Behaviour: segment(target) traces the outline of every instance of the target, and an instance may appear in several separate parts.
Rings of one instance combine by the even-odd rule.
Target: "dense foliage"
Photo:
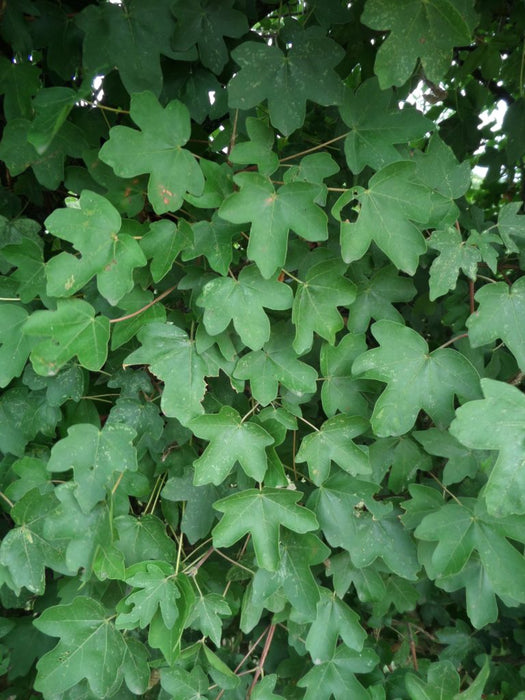
[[[522,3],[483,0],[126,0],[115,2],[4,0],[0,6],[2,120],[0,214],[0,500],[2,509],[0,559],[0,698],[173,698],[334,700],[525,698],[525,399],[521,390],[525,369],[525,175],[525,9]]]

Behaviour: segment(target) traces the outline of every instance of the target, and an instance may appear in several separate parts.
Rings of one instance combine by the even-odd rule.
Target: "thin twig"
[[[339,136],[324,142],[318,145],[300,152],[294,154],[281,159],[280,160],[280,164],[285,162],[302,156],[321,149],[333,143],[347,137],[349,132],[348,132]]]
[[[247,697],[249,699],[256,684],[263,670],[264,664],[267,656],[269,652],[272,640],[275,632],[276,626],[277,625],[273,624],[269,628],[261,656],[260,661],[258,665],[251,685],[248,692]]]
[[[441,349],[445,348],[451,345],[457,341],[463,338],[468,337],[468,333],[466,332],[465,332],[447,341],[437,348],[438,350]]]
[[[163,299],[176,289],[178,285],[175,285],[166,290],[162,293],[152,301],[140,309],[136,311],[121,317],[114,319],[109,319],[109,323],[116,323],[124,321],[132,318],[140,314],[145,311],[149,308]]]

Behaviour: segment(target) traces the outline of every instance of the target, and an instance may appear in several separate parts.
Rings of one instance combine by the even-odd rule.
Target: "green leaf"
[[[240,233],[241,227],[235,226],[222,219],[215,213],[210,221],[199,221],[193,224],[192,228],[193,236],[193,246],[186,249],[182,255],[183,261],[192,260],[202,255],[206,257],[212,269],[222,275],[226,276],[233,258],[232,238]]]
[[[355,476],[371,473],[367,447],[363,445],[356,445],[352,439],[368,430],[368,421],[356,416],[337,415],[324,422],[320,429],[305,436],[296,455],[295,461],[300,463],[306,461],[308,464],[309,476],[316,485],[320,485],[328,478],[332,461],[338,464],[342,469]]]
[[[145,562],[134,566],[128,570],[125,580],[127,584],[135,589],[132,593],[125,598],[119,606],[120,611],[115,621],[116,629],[133,629],[137,627],[144,628],[149,625],[155,613],[159,610],[165,625],[168,629],[172,628],[178,616],[177,600],[182,596],[175,580],[173,567],[165,562]]]
[[[435,428],[413,432],[413,436],[424,448],[427,453],[439,456],[447,459],[442,478],[446,486],[460,482],[467,477],[473,478],[476,474],[479,467],[479,460],[471,449],[465,447],[449,432],[439,430]],[[453,422],[453,430],[457,430],[457,413],[456,418]]]
[[[34,622],[38,630],[50,636],[61,638],[55,647],[38,661],[35,688],[45,696],[51,696],[68,690],[85,678],[96,698],[109,697],[117,691],[122,681],[122,666],[126,652],[126,646],[122,637],[100,603],[90,597],[77,597],[69,604],[46,608]],[[103,653],[104,663],[99,662]]]
[[[189,623],[192,628],[201,631],[203,635],[209,637],[218,648],[221,644],[222,624],[221,616],[231,616],[232,611],[228,603],[219,594],[213,593],[209,593],[196,599]]]
[[[277,191],[269,179],[257,173],[249,172],[241,172],[234,176],[234,180],[240,189],[229,196],[219,208],[219,215],[230,222],[238,224],[252,222],[247,252],[249,258],[254,261],[266,280],[285,264],[288,242],[288,235],[290,228],[298,235],[309,241],[323,241],[328,237],[326,213],[314,203],[320,189],[316,185],[304,182],[295,182],[281,186]]]
[[[78,299],[58,301],[56,311],[36,311],[27,320],[23,328],[23,334],[49,339],[36,341],[31,352],[30,359],[35,372],[44,376],[54,376],[72,358],[76,356],[80,364],[90,370],[99,370],[106,360],[109,335],[109,322],[106,317],[96,316],[93,308],[85,301]]]
[[[482,259],[479,249],[463,240],[461,234],[456,228],[452,226],[445,230],[434,231],[428,240],[429,247],[439,251],[439,256],[433,260],[430,270],[430,292],[429,297],[431,301],[445,294],[451,289],[455,289],[460,270],[463,270],[464,274],[472,280],[476,279],[478,264]]]
[[[485,510],[483,502],[465,498],[462,503],[447,503],[437,511],[426,515],[415,531],[415,536],[425,541],[437,542],[430,559],[425,565],[433,579],[461,573],[475,550],[478,555],[489,583],[494,592],[505,600],[511,600],[516,604],[524,601],[525,595],[519,582],[525,574],[525,557],[507,538],[523,542],[523,517],[510,516],[506,517],[498,516],[494,517]]]
[[[334,216],[339,217],[340,209],[352,199],[357,199],[360,205],[359,216],[355,224],[343,219],[341,223],[341,240],[342,256],[346,263],[358,260],[365,254],[373,240],[382,251],[387,255],[397,268],[411,275],[415,273],[418,266],[419,256],[425,252],[426,244],[418,224],[423,225],[428,221],[433,199],[431,191],[416,178],[415,164],[410,162],[397,162],[388,165],[372,176],[367,189],[357,188],[343,195],[333,209]]]
[[[196,436],[210,441],[203,454],[193,463],[195,471],[194,481],[195,485],[200,485],[210,483],[218,485],[224,481],[237,461],[241,466],[247,475],[257,481],[262,482],[267,469],[267,460],[265,448],[274,442],[272,437],[259,425],[250,421],[244,422],[239,414],[233,409],[228,406],[223,406],[218,414],[208,414],[197,417],[191,421],[190,428]]]
[[[248,26],[246,16],[241,12],[232,8],[233,0],[200,0],[189,5],[182,0],[176,0],[172,8],[177,21],[177,25],[172,40],[174,48],[181,51],[185,51],[197,44],[201,61],[203,65],[211,69],[217,75],[221,73],[229,57],[228,52],[223,36],[232,37],[239,37],[248,32]]]
[[[284,696],[278,695],[273,693],[278,677],[274,674],[267,675],[254,686],[251,698],[254,700],[285,700]]]
[[[433,127],[433,123],[414,109],[405,105],[401,111],[394,102],[393,90],[380,90],[377,78],[372,78],[363,82],[355,92],[346,91],[343,104],[340,108],[341,117],[350,130],[345,140],[344,147],[347,164],[353,173],[360,173],[367,164],[376,171],[389,164],[403,159],[401,151],[395,148],[395,144],[407,144],[412,140],[423,136]]]
[[[184,425],[197,415],[203,412],[201,402],[204,396],[206,386],[204,380],[206,369],[204,361],[196,352],[194,343],[182,329],[169,324],[152,323],[143,327],[137,335],[142,346],[130,354],[125,361],[126,365],[147,364],[152,373],[165,383],[161,401],[161,407],[166,416],[175,417]]]
[[[326,343],[322,345],[320,353],[320,366],[323,379],[321,391],[321,398],[323,409],[326,415],[330,417],[339,412],[351,415],[357,415],[368,418],[369,414],[368,404],[362,394],[365,388],[365,381],[354,378],[351,371],[354,360],[360,354],[366,350],[366,341],[363,334],[347,333],[341,340],[337,346],[331,346]]]
[[[10,275],[11,280],[18,282],[17,293],[23,303],[29,303],[36,297],[45,295],[46,282],[45,277],[45,266],[43,258],[43,246],[40,239],[35,240],[25,236],[19,244],[5,246],[2,250],[3,257],[16,268]]]
[[[44,536],[44,526],[46,521],[57,507],[58,501],[53,493],[42,494],[35,488],[27,492],[11,510],[11,516],[16,526],[5,535],[0,546],[0,563],[8,568],[16,591],[23,587],[34,594],[43,595],[45,588],[45,566],[64,573],[70,573],[65,563],[65,541],[61,539],[48,541]]]
[[[274,324],[272,335],[268,343],[260,350],[250,352],[240,358],[235,366],[234,377],[238,379],[250,380],[251,391],[254,398],[263,405],[267,405],[277,397],[280,383],[288,389],[300,396],[306,393],[315,393],[316,387],[317,373],[314,368],[300,361],[291,346],[291,334],[288,327],[278,324]]]
[[[150,269],[154,282],[158,282],[165,277],[171,269],[175,260],[182,250],[191,245],[192,241],[191,229],[185,221],[181,219],[178,228],[173,222],[166,220],[151,222],[148,233],[141,239],[140,246],[148,258],[151,258]]]
[[[389,384],[376,402],[371,420],[372,428],[377,436],[402,435],[412,428],[421,409],[425,410],[438,426],[444,427],[452,420],[454,413],[454,394],[465,400],[475,398],[479,392],[479,378],[476,371],[465,356],[450,348],[438,349],[430,353],[427,343],[416,331],[391,321],[383,320],[372,325],[372,334],[381,346],[363,353],[354,361],[353,372],[366,378],[382,381]]]
[[[83,42],[83,67],[87,76],[107,75],[114,67],[118,68],[120,78],[130,94],[144,90],[151,90],[157,95],[161,92],[163,80],[161,65],[161,54],[168,56],[179,57],[172,51],[171,42],[174,25],[171,9],[172,4],[171,0],[154,0],[146,7],[136,0],[132,0],[125,6],[112,4],[102,5],[88,5],[75,18],[76,23],[84,33]],[[188,53],[188,60],[196,59],[196,52]]]
[[[279,168],[279,159],[273,148],[275,137],[273,130],[269,127],[266,121],[252,117],[247,117],[246,122],[246,130],[250,140],[246,142],[237,142],[232,149],[230,155],[230,160],[232,163],[245,164],[256,164],[261,175],[269,176]]]
[[[230,53],[241,69],[228,83],[229,105],[246,111],[267,98],[271,123],[286,136],[301,126],[305,120],[306,103],[308,99],[324,105],[339,104],[342,98],[342,83],[334,68],[343,58],[341,47],[326,36],[321,27],[311,26],[302,31],[294,22],[286,26],[286,40],[292,45],[286,55],[275,45],[270,46],[264,43],[245,42]],[[316,62],[311,61],[312,54],[316,56]],[[264,64],[264,73],[259,69]]]
[[[370,700],[370,694],[356,678],[355,673],[369,673],[378,664],[378,658],[373,650],[367,648],[359,652],[340,645],[330,660],[316,665],[304,676],[297,682],[298,687],[307,689],[303,700],[329,700],[333,697],[337,700],[347,700],[349,696],[356,700]]]
[[[191,671],[187,671],[178,666],[173,667],[166,667],[161,669],[161,687],[174,698],[180,698],[180,700],[198,700],[205,697],[209,685],[208,678],[200,666],[195,666]]]
[[[175,623],[171,628],[167,628],[161,615],[160,610],[155,614],[150,624],[148,638],[148,642],[151,647],[161,651],[169,665],[173,666],[180,652],[181,639],[184,629],[188,626],[191,613],[195,600],[195,595],[191,584],[187,576],[180,574],[175,579],[181,595],[178,604],[178,614]]]
[[[525,459],[522,446],[525,435],[522,421],[525,417],[525,399],[522,392],[509,384],[489,379],[482,379],[481,384],[484,396],[482,400],[472,401],[457,409],[456,416],[450,427],[450,433],[463,444],[472,449],[499,450],[498,457],[490,473],[484,494],[489,512],[496,515],[508,515],[512,513],[525,513],[525,474],[522,466]]]
[[[469,340],[472,347],[478,347],[489,343],[500,337],[515,357],[520,369],[525,370],[525,341],[523,329],[523,321],[525,317],[525,278],[520,278],[510,287],[504,282],[483,285],[476,293],[475,298],[479,302],[479,307],[467,320],[467,326],[469,333]]]
[[[330,556],[330,550],[317,536],[310,532],[298,535],[285,529],[281,534],[280,551],[281,558],[279,566],[275,575],[281,584],[287,598],[295,609],[307,619],[312,620],[315,615],[316,606],[319,600],[319,586],[310,568],[323,562]]]
[[[499,211],[498,216],[498,228],[502,241],[510,252],[518,252],[522,249],[525,242],[525,216],[518,214],[524,203],[518,201],[504,204]]]
[[[5,388],[13,378],[20,376],[26,364],[28,356],[35,341],[22,334],[22,328],[28,317],[27,311],[23,307],[5,303],[0,306],[0,387]]]
[[[80,257],[64,252],[52,258],[46,265],[47,293],[53,296],[71,296],[86,284],[93,276],[97,274],[98,288],[102,295],[114,306],[133,286],[133,269],[146,265],[146,260],[137,242],[130,236],[121,232],[121,218],[117,211],[109,201],[102,196],[88,190],[84,190],[78,202],[78,206],[55,210],[46,220],[46,227],[56,236],[71,243],[80,254]]]
[[[257,559],[259,566],[270,571],[275,571],[279,563],[279,534],[281,525],[295,532],[303,533],[315,530],[318,526],[316,518],[310,510],[298,506],[297,501],[303,496],[299,492],[270,488],[264,488],[260,490],[248,489],[217,501],[214,505],[215,509],[225,514],[212,531],[214,547],[226,547],[230,546],[247,534],[251,533]]]
[[[290,287],[280,281],[263,279],[255,266],[249,266],[242,269],[237,280],[227,277],[217,278],[206,283],[196,303],[204,309],[203,321],[208,333],[213,336],[225,330],[231,320],[243,343],[253,350],[258,350],[270,339],[270,322],[262,307],[277,310],[286,310],[292,306],[293,294]]]
[[[347,647],[358,652],[362,650],[366,637],[366,633],[359,623],[359,617],[346,603],[324,587],[321,591],[321,599],[317,605],[317,611],[316,618],[312,624],[305,641],[305,645],[315,664],[328,661],[333,658],[336,648],[338,638],[341,637]]]
[[[166,526],[156,515],[146,514],[139,518],[129,515],[121,515],[113,519],[118,538],[115,544],[124,555],[127,566],[150,560],[167,561],[174,561],[176,556],[175,542],[166,533]]]
[[[197,195],[202,193],[204,186],[204,178],[201,170],[192,154],[182,147],[189,140],[191,131],[189,113],[185,105],[173,99],[164,109],[159,103],[150,91],[132,95],[130,114],[140,131],[124,126],[113,127],[110,131],[110,139],[103,145],[99,155],[100,159],[112,167],[117,175],[124,177],[131,177],[149,172],[148,196],[156,214],[179,210],[186,192]]]
[[[36,113],[28,133],[28,140],[35,148],[38,154],[41,155],[46,152],[54,138],[64,123],[73,107],[80,97],[75,89],[59,86],[44,88],[38,91],[33,101],[33,107]]]
[[[87,513],[106,496],[107,490],[113,483],[114,472],[122,473],[128,470],[134,471],[138,468],[135,449],[132,442],[136,435],[134,430],[125,425],[107,425],[101,431],[91,424],[78,424],[70,427],[67,436],[53,445],[48,465],[48,471],[58,473],[73,470],[76,482],[75,495],[83,511]]]
[[[344,327],[343,319],[338,310],[337,306],[350,306],[356,298],[356,289],[354,283],[344,277],[345,265],[332,259],[310,266],[303,283],[298,286],[293,304],[292,321],[296,328],[296,335],[293,345],[294,349],[299,355],[311,349],[315,331],[333,346],[335,342],[335,334]]]
[[[362,266],[357,263],[350,267],[349,276],[357,285],[356,298],[353,303],[348,317],[347,328],[351,333],[365,333],[372,318],[377,321],[383,319],[394,321],[403,322],[403,315],[394,307],[393,303],[410,301],[415,295],[416,291],[413,283],[409,278],[400,276],[395,268],[389,265],[374,272],[372,276],[368,276]]]
[[[392,30],[377,52],[374,69],[383,88],[393,85],[399,86],[405,83],[412,73],[419,57],[428,80],[438,83],[443,78],[449,66],[453,47],[468,45],[471,40],[471,35],[477,24],[477,17],[473,10],[473,3],[469,0],[454,2],[450,0],[403,0],[393,9],[387,0],[367,0],[361,20],[365,25],[379,31]]]
[[[413,540],[401,525],[396,517],[388,514],[390,508],[374,501],[373,495],[379,488],[376,484],[359,480],[343,472],[338,472],[322,484],[312,495],[308,503],[315,511],[322,529],[329,544],[334,547],[342,547],[349,552],[354,565],[359,568],[367,567],[380,556],[390,570],[404,578],[415,580],[420,566],[417,558]],[[363,512],[361,508],[363,503],[369,512]]]
[[[411,700],[420,700],[423,698],[430,700],[441,700],[446,697],[455,698],[459,692],[460,682],[459,675],[453,665],[450,661],[444,661],[431,664],[427,672],[427,682],[412,673],[405,674],[405,684]]]

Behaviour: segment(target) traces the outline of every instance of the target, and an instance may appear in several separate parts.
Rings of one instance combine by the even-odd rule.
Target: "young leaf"
[[[475,297],[479,304],[478,308],[467,320],[467,326],[469,333],[469,340],[472,347],[478,347],[489,343],[500,337],[513,354],[520,369],[525,370],[525,338],[523,329],[525,317],[525,278],[521,277],[510,287],[504,282],[483,285],[476,293]]]
[[[103,316],[96,316],[93,307],[85,301],[80,299],[59,300],[55,311],[35,311],[27,320],[23,328],[23,334],[49,339],[36,341],[31,352],[30,359],[36,373],[45,376],[54,376],[72,357],[77,356],[80,364],[90,370],[99,370],[106,360],[109,337],[109,320]]]
[[[310,477],[316,485],[320,485],[328,478],[332,461],[336,463],[344,470],[355,476],[362,474],[370,474],[371,470],[368,455],[368,449],[363,445],[356,445],[352,440],[367,430],[369,422],[357,416],[336,415],[325,422],[320,429],[305,436],[296,455],[296,462],[307,462]]]
[[[334,68],[344,56],[340,46],[326,36],[319,26],[311,26],[302,31],[295,23],[289,23],[286,30],[291,47],[286,56],[276,45],[269,46],[265,43],[245,42],[232,51],[231,55],[241,68],[228,85],[229,105],[246,111],[267,98],[271,123],[286,136],[303,124],[307,98],[323,105],[339,104],[342,97],[342,83]],[[317,60],[312,64],[311,55],[316,55]],[[264,73],[259,70],[262,64],[265,68]]]
[[[107,425],[101,431],[91,424],[78,424],[70,427],[67,436],[53,445],[47,469],[51,472],[66,472],[73,468],[76,484],[75,495],[83,511],[88,514],[99,501],[103,500],[112,481],[113,474],[117,471],[121,473],[127,470],[135,471],[138,465],[133,440],[136,435],[134,430],[125,425]]]
[[[272,437],[259,425],[251,421],[243,422],[240,415],[233,409],[227,406],[223,406],[218,414],[208,414],[197,417],[191,421],[190,428],[196,436],[210,441],[203,454],[193,463],[195,471],[194,481],[195,485],[211,483],[217,486],[223,482],[237,461],[248,476],[257,481],[262,482],[267,469],[267,460],[265,448],[274,442]]]
[[[189,112],[184,104],[176,100],[171,101],[164,109],[150,91],[132,95],[131,99],[130,116],[141,131],[125,126],[115,126],[110,131],[110,139],[103,145],[99,155],[100,159],[112,167],[116,174],[122,177],[131,177],[149,172],[148,196],[156,214],[179,210],[186,192],[197,195],[202,193],[204,186],[204,178],[201,170],[192,154],[182,147],[189,140],[191,131]]]
[[[296,683],[299,687],[307,689],[303,700],[329,700],[333,697],[337,700],[346,700],[350,697],[354,700],[370,700],[370,694],[356,678],[355,673],[369,673],[378,663],[378,658],[373,650],[367,648],[359,652],[342,645],[337,648],[332,658],[323,663],[317,664],[304,676]]]
[[[142,327],[138,334],[141,347],[130,354],[125,361],[125,365],[145,364],[150,366],[151,372],[165,383],[161,401],[162,411],[168,416],[175,417],[184,425],[197,415],[203,412],[201,404],[206,388],[204,377],[206,373],[206,366],[203,359],[196,353],[195,344],[181,328],[168,324],[152,323]]]
[[[298,286],[293,304],[292,315],[292,321],[296,328],[296,334],[293,346],[297,354],[302,354],[311,349],[315,331],[333,346],[335,342],[335,334],[344,327],[343,319],[337,309],[338,306],[350,306],[356,298],[356,289],[354,284],[343,276],[346,266],[332,259],[310,266],[303,283]]]
[[[270,338],[270,322],[263,308],[286,310],[292,306],[293,296],[291,288],[285,284],[274,280],[263,279],[255,266],[249,266],[242,269],[237,280],[228,277],[216,278],[206,284],[197,300],[197,304],[204,308],[204,324],[208,333],[213,336],[225,330],[231,320],[243,343],[253,350],[259,350]]]
[[[125,580],[127,584],[135,589],[132,593],[125,598],[119,606],[120,611],[115,621],[116,629],[133,629],[137,627],[144,628],[149,625],[155,613],[159,610],[165,625],[168,629],[172,628],[178,616],[178,600],[181,596],[181,592],[177,586],[173,567],[165,562],[145,562],[134,566],[128,570]]]
[[[291,391],[300,395],[315,392],[316,388],[317,373],[314,368],[300,361],[291,346],[291,337],[287,327],[279,324],[274,324],[272,335],[268,343],[260,350],[250,352],[240,358],[236,364],[233,376],[238,379],[250,380],[251,391],[254,398],[263,405],[267,405],[277,397],[280,383]]]
[[[184,221],[180,220],[178,228],[173,222],[163,219],[150,224],[148,233],[140,240],[140,246],[148,258],[152,258],[150,268],[153,280],[158,283],[171,270],[173,263],[181,251],[193,243],[190,226]]]
[[[455,289],[460,270],[472,280],[476,279],[478,263],[483,259],[478,248],[463,241],[461,234],[455,227],[451,226],[444,230],[434,231],[428,241],[429,247],[439,251],[439,256],[433,260],[430,270],[430,292],[429,297],[431,301],[445,294],[451,289]]]
[[[318,526],[315,516],[310,510],[296,505],[302,494],[298,492],[271,488],[264,488],[260,490],[248,489],[219,500],[214,504],[214,508],[224,514],[220,521],[212,531],[214,547],[226,547],[230,546],[247,534],[251,533],[258,563],[261,567],[270,571],[275,571],[279,563],[279,537],[281,525],[295,532],[303,533],[315,530]]]
[[[304,182],[295,182],[281,186],[276,192],[269,179],[257,173],[241,172],[234,176],[234,180],[240,189],[229,196],[220,206],[219,215],[229,221],[238,224],[252,222],[247,252],[250,259],[254,260],[265,279],[269,279],[285,262],[288,243],[288,234],[290,229],[300,236],[310,241],[323,241],[328,237],[326,213],[314,203],[319,191],[318,186]]]
[[[192,628],[200,631],[212,640],[218,648],[221,644],[222,623],[221,616],[230,616],[232,611],[229,605],[223,597],[216,593],[210,593],[196,599],[191,616],[188,623]]]
[[[61,638],[56,646],[38,660],[35,688],[46,697],[62,693],[73,687],[83,679],[87,679],[91,691],[99,698],[112,696],[118,689],[122,681],[122,666],[126,652],[126,646],[122,637],[100,603],[92,598],[82,596],[74,599],[72,603],[46,608],[34,622],[37,629],[48,635]],[[104,663],[100,663],[101,654],[103,654]]]
[[[353,366],[353,372],[366,378],[382,381],[389,384],[376,402],[371,420],[372,428],[377,436],[402,435],[411,429],[421,409],[425,410],[435,423],[444,428],[452,419],[454,414],[454,395],[468,399],[476,398],[479,393],[479,378],[476,371],[464,355],[450,348],[438,349],[430,353],[426,341],[414,330],[391,321],[383,320],[372,325],[372,333],[381,347],[369,350],[356,359]]]
[[[482,400],[472,401],[457,409],[456,416],[450,427],[450,433],[463,444],[472,449],[500,450],[489,477],[484,493],[489,512],[496,515],[508,515],[512,513],[525,513],[525,472],[522,465],[525,459],[523,444],[525,437],[525,397],[519,389],[506,383],[488,379],[482,379],[481,384],[484,396]]]
[[[316,618],[312,624],[305,641],[305,645],[315,664],[328,661],[334,656],[338,638],[341,637],[348,648],[361,652],[366,638],[366,633],[359,623],[359,616],[342,600],[326,588],[321,588],[321,598],[317,605]]]
[[[365,388],[366,382],[353,377],[351,369],[355,358],[367,349],[366,342],[364,334],[347,333],[341,340],[337,346],[331,346],[326,343],[322,345],[320,353],[320,366],[323,379],[321,391],[321,398],[323,409],[326,415],[330,417],[339,412],[368,418],[369,414],[368,403],[362,394]]]

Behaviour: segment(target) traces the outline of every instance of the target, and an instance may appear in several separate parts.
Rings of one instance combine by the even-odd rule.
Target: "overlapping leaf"
[[[337,308],[339,306],[348,306],[352,304],[356,296],[355,285],[349,280],[344,277],[345,265],[332,259],[316,264],[310,267],[302,284],[298,285],[292,309],[292,321],[296,328],[296,335],[293,346],[295,351],[300,355],[310,350],[315,332],[331,344],[335,344],[335,334],[342,329],[344,324],[343,319]]]
[[[206,366],[204,361],[196,352],[194,343],[182,329],[169,324],[151,323],[141,329],[137,335],[142,346],[130,354],[126,359],[126,365],[149,365],[152,372],[165,383],[161,401],[162,410],[166,415],[175,417],[184,424],[203,411],[201,404],[205,391],[204,377],[206,373]]]
[[[454,395],[470,400],[479,396],[479,378],[477,372],[464,355],[450,348],[438,349],[430,353],[427,342],[415,331],[392,321],[382,320],[372,325],[372,333],[381,347],[369,350],[356,359],[352,371],[357,375],[385,382],[389,384],[376,402],[371,420],[374,432],[379,436],[402,435],[411,429],[421,408],[439,425],[444,427],[452,420],[454,413]]]
[[[355,92],[347,91],[343,104],[340,108],[342,118],[346,125],[350,127],[350,131],[345,140],[344,148],[348,166],[353,173],[360,173],[367,164],[376,171],[391,163],[403,159],[401,153],[394,145],[407,143],[422,136],[433,127],[432,122],[414,109],[406,106],[400,111],[393,102],[393,90],[381,90],[375,77],[363,82]]]
[[[116,630],[111,616],[107,614],[100,602],[86,596],[81,596],[74,599],[71,603],[47,608],[34,623],[38,630],[48,635],[61,638],[56,646],[38,661],[35,688],[45,696],[62,693],[73,687],[83,679],[87,679],[91,691],[99,698],[110,696],[116,692],[122,683],[122,666],[126,652],[126,647],[121,633]],[[103,655],[104,663],[100,663],[101,654]]]
[[[485,490],[485,496],[489,512],[495,514],[508,515],[512,513],[525,513],[525,474],[523,468],[523,441],[525,437],[524,423],[525,417],[525,397],[517,388],[505,383],[483,378],[481,384],[484,395],[483,399],[470,402],[459,408],[449,430],[462,444],[473,449],[499,450],[498,458],[490,474]]]
[[[293,294],[290,287],[275,280],[264,280],[254,265],[243,268],[236,280],[229,277],[216,278],[206,284],[197,300],[198,305],[204,308],[203,320],[207,331],[210,335],[216,335],[225,330],[231,320],[235,329],[245,344],[253,350],[258,350],[270,339],[270,322],[263,308],[286,310],[292,306]]]
[[[470,44],[472,32],[478,22],[471,0],[461,0],[455,3],[448,0],[433,0],[425,2],[421,0],[401,0],[393,9],[388,0],[367,0],[361,20],[366,25],[379,31],[392,30],[377,53],[375,63],[375,71],[383,88],[393,85],[402,85],[412,73],[419,58],[428,79],[437,83],[442,79],[449,66],[453,47]]]
[[[157,214],[178,210],[187,191],[198,196],[204,189],[204,178],[201,170],[192,154],[182,147],[189,140],[191,129],[189,113],[185,105],[173,99],[164,109],[150,91],[132,95],[130,116],[141,131],[125,126],[115,126],[110,131],[110,137],[100,151],[99,157],[113,168],[117,175],[124,177],[131,177],[145,173],[150,173],[148,185],[148,197]]]
[[[79,299],[58,301],[56,311],[36,311],[27,320],[23,328],[23,333],[30,336],[38,336],[30,355],[31,362],[35,371],[44,376],[53,376],[72,358],[76,356],[81,365],[90,370],[99,370],[106,360],[109,337],[109,320],[103,316],[95,316],[95,311],[87,302]]]
[[[291,334],[286,326],[275,324],[271,338],[262,350],[252,351],[241,357],[235,366],[234,377],[238,379],[249,380],[253,397],[263,405],[267,405],[277,397],[280,383],[296,394],[314,393],[316,389],[317,373],[314,368],[299,360],[291,345]]]
[[[106,495],[106,489],[110,484],[115,471],[121,473],[127,470],[137,470],[136,452],[132,442],[136,435],[133,429],[125,425],[118,424],[105,426],[101,431],[91,424],[76,424],[69,428],[68,435],[53,446],[47,468],[51,472],[66,472],[73,468],[76,484],[75,495],[83,511],[87,513]]]
[[[146,265],[146,259],[134,237],[121,231],[121,219],[119,214],[110,202],[96,193],[84,190],[78,202],[78,206],[55,210],[46,220],[46,227],[56,236],[71,243],[80,254],[80,258],[65,251],[47,262],[46,270],[48,294],[59,297],[73,295],[96,274],[99,291],[112,305],[116,305],[121,298],[133,288],[133,269]]]
[[[223,406],[218,414],[208,414],[194,418],[191,422],[190,427],[196,436],[211,441],[204,452],[194,463],[195,474],[194,481],[196,485],[211,483],[218,485],[222,483],[237,461],[248,475],[257,481],[262,482],[267,469],[267,460],[265,448],[273,443],[273,438],[259,425],[250,421],[243,421],[240,415],[233,409],[228,406]]]
[[[306,508],[298,506],[297,501],[303,496],[300,492],[283,489],[265,488],[260,490],[247,489],[217,501],[213,507],[224,514],[212,532],[215,547],[226,547],[230,546],[247,534],[251,534],[256,555],[259,566],[270,571],[275,571],[279,564],[279,535],[281,525],[297,533],[304,533],[317,529],[318,525],[315,515]]]
[[[487,344],[500,337],[513,354],[520,368],[525,371],[525,278],[521,277],[510,287],[504,282],[485,285],[478,290],[475,297],[479,304],[478,309],[468,318],[467,323],[470,344],[475,347]]]
[[[342,83],[334,68],[344,56],[340,46],[326,36],[321,27],[312,26],[301,31],[295,24],[288,24],[285,39],[292,45],[286,56],[277,46],[264,43],[246,42],[232,51],[231,55],[241,68],[228,85],[229,106],[246,110],[267,99],[272,124],[284,134],[288,135],[303,124],[305,116],[306,100],[312,100],[322,105],[339,104],[342,98]],[[312,54],[318,58],[314,63],[311,59]],[[264,73],[259,72],[262,64],[265,68]]]
[[[412,275],[417,268],[420,255],[426,251],[426,243],[419,227],[429,220],[433,200],[431,190],[416,177],[415,163],[403,161],[388,165],[372,176],[367,189],[355,188],[349,193],[345,193],[334,207],[333,213],[340,218],[340,209],[353,198],[360,203],[360,211],[356,223],[344,219],[341,223],[341,243],[343,259],[347,262],[358,260],[365,254],[373,240],[383,252],[387,255],[397,268]]]
[[[369,474],[371,470],[366,446],[354,444],[353,439],[367,430],[368,424],[366,420],[356,416],[336,415],[324,423],[320,429],[304,437],[296,456],[296,462],[307,461],[310,477],[317,486],[324,482],[329,475],[331,462],[337,463],[341,468],[355,476],[362,474]]]
[[[318,186],[304,182],[295,182],[281,186],[276,192],[269,179],[257,173],[243,172],[236,175],[233,180],[241,188],[225,200],[219,210],[220,217],[237,224],[251,222],[250,237],[247,252],[250,259],[254,260],[265,279],[270,278],[285,262],[288,243],[288,234],[290,230],[309,241],[323,241],[328,237],[326,213],[314,203],[319,191]]]

